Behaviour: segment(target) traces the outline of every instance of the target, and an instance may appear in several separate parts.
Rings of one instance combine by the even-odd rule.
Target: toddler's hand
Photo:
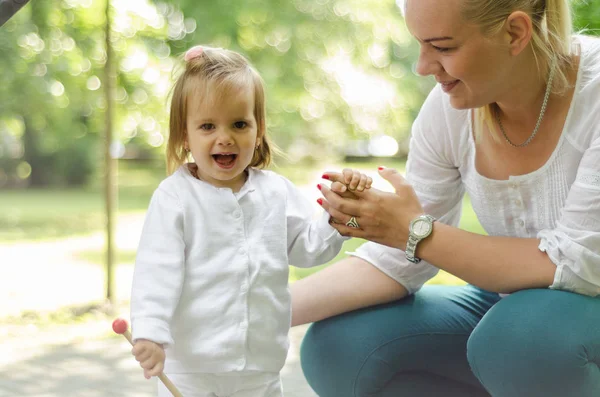
[[[356,170],[345,168],[342,173],[334,172],[327,172],[323,174],[323,178],[332,181],[331,190],[344,197],[352,197],[355,195],[349,194],[343,194],[347,192],[362,191],[370,188],[372,184],[372,178]]]
[[[346,168],[342,170],[343,178],[343,183],[347,186],[348,190],[352,191],[356,190],[359,191],[363,191],[370,188],[372,183],[372,178],[358,171],[353,169]]]
[[[153,376],[158,376],[164,370],[165,354],[164,349],[161,345],[151,341],[142,339],[136,341],[132,349],[132,353],[140,364],[140,365],[144,370],[144,376],[148,379]]]

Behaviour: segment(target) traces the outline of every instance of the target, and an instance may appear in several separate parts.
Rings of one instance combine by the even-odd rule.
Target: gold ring
[[[355,217],[353,215],[347,223],[346,221],[346,226],[353,228],[360,228],[360,227]]]

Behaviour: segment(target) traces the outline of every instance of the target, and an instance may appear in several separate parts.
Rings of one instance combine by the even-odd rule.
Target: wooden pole
[[[106,60],[104,70],[105,75],[104,88],[106,107],[105,116],[105,134],[104,149],[105,171],[104,175],[105,197],[106,251],[106,298],[112,305],[114,302],[113,279],[114,273],[114,243],[115,213],[117,206],[117,169],[116,158],[113,158],[111,147],[113,140],[113,122],[114,102],[115,76],[111,36],[111,5],[110,0],[106,0],[106,6],[105,15],[106,19],[105,28],[105,38]]]

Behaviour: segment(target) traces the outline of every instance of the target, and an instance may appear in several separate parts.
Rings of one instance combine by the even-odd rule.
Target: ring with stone
[[[360,227],[355,217],[353,215],[347,223],[346,221],[346,226],[353,228],[360,228]]]

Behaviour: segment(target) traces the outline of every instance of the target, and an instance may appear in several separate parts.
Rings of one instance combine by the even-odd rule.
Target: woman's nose
[[[441,68],[440,63],[433,57],[422,49],[421,50],[417,62],[415,70],[416,73],[422,76],[434,75],[438,73]]]

